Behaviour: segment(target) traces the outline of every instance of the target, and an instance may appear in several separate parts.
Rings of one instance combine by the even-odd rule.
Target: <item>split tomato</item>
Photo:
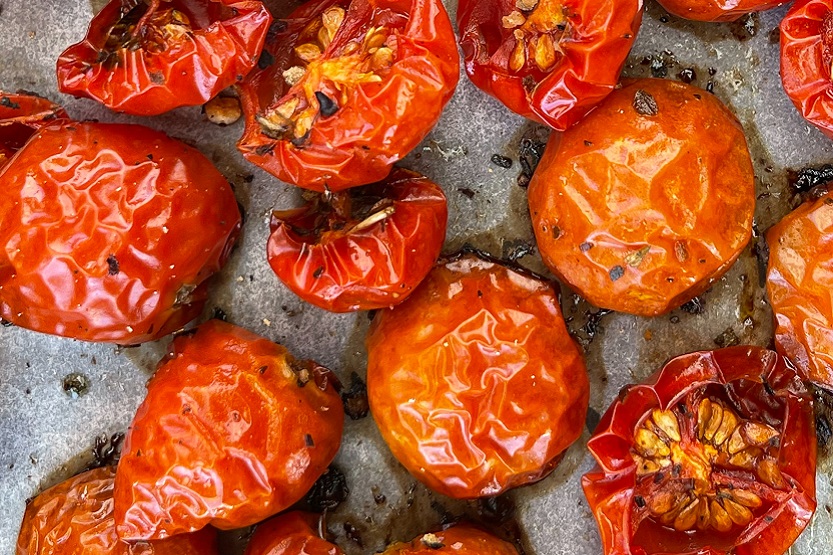
[[[19,92],[15,94],[0,92],[0,170],[4,166],[15,152],[20,149],[38,128],[53,122],[57,119],[68,117],[63,108],[44,98],[28,93]]]
[[[321,516],[309,513],[304,513],[295,511],[281,515],[258,525],[245,551],[245,555],[343,555],[341,549],[320,536],[319,525]]]
[[[518,552],[513,545],[471,525],[463,523],[454,525],[444,530],[425,534],[408,543],[396,543],[384,550],[383,555],[445,555],[449,554],[460,555],[518,555]]]

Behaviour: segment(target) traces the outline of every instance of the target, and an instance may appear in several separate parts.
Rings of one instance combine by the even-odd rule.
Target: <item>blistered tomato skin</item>
[[[342,193],[343,197],[328,204],[313,202],[301,209],[273,213],[271,234],[267,249],[269,263],[279,278],[295,293],[308,302],[326,310],[341,312],[387,308],[403,302],[428,273],[439,256],[444,241],[448,214],[446,197],[438,186],[420,174],[396,168],[391,175],[382,183]]]
[[[111,0],[93,19],[85,39],[64,51],[57,62],[57,75],[60,91],[79,97],[91,98],[116,111],[143,116],[158,115],[178,107],[203,104],[227,87],[240,81],[255,65],[261,52],[272,17],[259,0],[142,0],[128,3],[121,0]]]
[[[613,90],[619,81],[619,75],[636,37],[642,18],[642,0],[543,0],[518,2],[514,0],[460,0],[457,18],[466,72],[476,86],[498,99],[514,112],[562,131],[578,121]]]
[[[689,85],[656,79],[634,80],[612,94],[581,122],[563,134],[553,134],[529,187],[529,205],[537,242],[544,261],[557,276],[596,306],[643,316],[657,316],[678,307],[704,291],[730,268],[751,238],[755,200],[754,173],[743,130],[736,118],[712,95]]]
[[[644,383],[625,389],[604,416],[587,445],[598,466],[581,480],[585,494],[599,526],[605,555],[783,555],[812,518],[816,506],[815,495],[816,443],[812,397],[793,366],[779,354],[755,347],[735,347],[716,351],[692,353],[675,358]]]
[[[582,433],[588,402],[588,379],[580,350],[567,332],[554,287],[543,280],[517,272],[492,261],[468,254],[437,265],[414,293],[402,305],[377,313],[367,335],[368,363],[368,392],[372,414],[394,456],[418,479],[438,493],[457,498],[473,498],[496,495],[508,489],[540,480],[554,468],[560,456]]]
[[[344,418],[342,402],[334,387],[335,378],[328,370],[311,361],[296,361],[283,347],[233,325],[214,319],[198,327],[194,333],[175,338],[170,354],[162,360],[148,387],[148,395],[136,413],[126,436],[115,485],[115,515],[119,537],[126,540],[154,540],[198,530],[210,524],[222,530],[250,526],[285,509],[299,500],[325,471],[339,449]]]
[[[240,229],[241,219],[230,184],[200,152],[157,131],[139,126],[65,122],[41,129],[0,173],[4,189],[0,202],[0,316],[23,328],[88,341],[134,344],[157,339],[177,330],[199,315],[207,298],[208,279],[223,266]]]
[[[33,499],[27,506],[17,543],[16,555],[217,555],[216,532],[210,528],[158,542],[141,542],[130,544],[120,541],[116,534],[115,523],[113,516],[113,487],[115,468],[105,467],[82,473],[45,491]]]
[[[462,555],[518,555],[518,551],[509,543],[473,526],[463,523],[454,525],[446,530],[425,534],[408,543],[400,543],[394,544],[384,551],[384,555],[443,555],[447,554]]]
[[[281,515],[258,525],[245,551],[245,555],[342,555],[342,550],[335,545],[321,538],[319,534],[319,525],[320,515],[295,511]]]
[[[58,119],[64,119],[68,117],[63,108],[42,97],[36,96],[31,93],[7,93],[0,91],[0,170],[4,166],[17,150],[19,150],[38,128],[53,123]]]
[[[830,71],[833,67],[833,0],[801,0],[792,5],[780,25],[780,55],[782,84],[788,96],[805,119],[816,126],[827,136],[833,139],[833,75]]]
[[[459,57],[451,23],[441,0],[378,0],[373,2],[341,0],[312,0],[295,11],[284,23],[285,28],[265,45],[272,65],[255,71],[242,84],[241,95],[246,121],[245,133],[237,146],[248,160],[286,182],[317,191],[336,191],[384,180],[394,163],[413,150],[434,126],[459,81]]]

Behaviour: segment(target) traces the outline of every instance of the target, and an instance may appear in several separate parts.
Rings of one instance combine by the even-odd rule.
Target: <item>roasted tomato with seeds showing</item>
[[[460,0],[457,18],[466,72],[476,86],[501,101],[514,112],[562,131],[577,122],[616,87],[620,73],[636,37],[642,18],[642,0]]]
[[[391,175],[381,183],[330,195],[329,202],[323,199],[328,195],[318,196],[304,208],[273,213],[272,232],[267,249],[268,262],[280,279],[295,293],[307,302],[330,311],[341,312],[386,308],[403,302],[428,273],[439,256],[444,241],[447,221],[447,200],[441,189],[425,177],[407,170],[395,169]]]
[[[683,355],[672,360],[644,383],[625,389],[604,416],[587,445],[598,467],[583,477],[582,486],[600,529],[605,555],[783,555],[809,522],[816,508],[815,493],[816,444],[812,397],[793,366],[779,354],[759,348],[745,346]]]
[[[251,73],[241,87],[247,130],[237,146],[247,159],[282,180],[309,189],[332,192],[383,180],[393,164],[414,149],[433,127],[456,88],[459,77],[459,58],[451,24],[441,0],[314,0],[302,6],[285,21],[284,28],[266,43],[268,56],[262,68]]]
[[[85,39],[64,51],[57,63],[58,84],[62,92],[93,99],[116,111],[143,116],[158,115],[178,107],[203,104],[226,88],[240,81],[255,65],[261,52],[272,18],[260,0],[111,0],[93,19]]]
[[[158,339],[182,327],[200,314],[208,295],[209,278],[219,271],[229,256],[242,222],[230,184],[200,152],[159,132],[136,125],[61,122],[41,129],[0,172],[4,190],[0,205],[0,317],[26,329],[87,341],[135,344]]]
[[[54,122],[58,119],[68,119],[67,115],[62,107],[32,93],[25,92],[7,93],[0,91],[0,170],[8,161],[40,127]]]
[[[383,555],[445,555],[449,554],[460,555],[518,555],[517,549],[511,544],[489,533],[467,523],[460,523],[438,532],[424,534],[407,543],[396,543],[384,550]]]
[[[139,408],[126,435],[115,484],[115,515],[119,537],[128,541],[160,539],[201,529],[210,524],[223,530],[250,526],[283,510],[300,500],[329,466],[340,446],[344,414],[334,374],[314,362],[294,359],[285,348],[241,328],[213,319],[189,334],[178,336],[148,385],[147,397]]]
[[[248,544],[244,555],[342,555],[342,550],[334,544],[321,537],[320,532],[322,515],[295,511],[278,516],[258,525],[253,536]]]
[[[117,537],[113,512],[113,488],[115,467],[103,467],[82,473],[43,492],[28,503],[24,516],[17,542],[16,555],[214,555],[218,553],[217,548],[216,532],[210,528],[162,541],[128,544]]]

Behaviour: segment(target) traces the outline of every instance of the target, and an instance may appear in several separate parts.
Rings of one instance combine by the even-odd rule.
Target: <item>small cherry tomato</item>
[[[819,128],[824,134],[833,139],[833,60],[833,0],[799,0],[792,5],[780,25],[780,52],[782,84],[787,94],[805,119]]]
[[[690,20],[713,22],[729,22],[734,21],[746,14],[768,10],[784,4],[790,0],[657,0],[669,13]]]
[[[464,523],[453,525],[445,530],[434,533],[428,533],[416,538],[409,543],[397,543],[388,547],[382,555],[518,555],[518,552],[513,545],[473,526]]]
[[[139,126],[65,122],[41,129],[0,172],[4,190],[0,205],[0,317],[31,330],[84,340],[132,344],[158,339],[182,327],[200,314],[207,296],[208,278],[222,267],[238,234],[241,218],[229,183],[200,152],[159,132]]]
[[[198,530],[209,524],[223,530],[252,525],[297,503],[325,471],[339,449],[344,418],[343,408],[330,371],[311,361],[297,361],[283,347],[236,326],[212,319],[189,334],[178,336],[149,383],[147,397],[138,410],[126,435],[115,484],[115,514],[118,535],[125,540],[154,540]]]
[[[327,203],[318,198],[304,208],[273,213],[272,232],[267,249],[269,263],[280,279],[294,292],[307,302],[330,311],[341,312],[386,308],[403,302],[428,273],[439,255],[445,238],[447,218],[447,200],[441,189],[426,178],[408,170],[396,169],[386,180],[378,184],[335,194],[336,198]]]
[[[241,96],[246,119],[246,130],[238,146],[246,158],[284,181],[323,193],[384,180],[393,164],[414,149],[436,123],[459,81],[459,57],[451,24],[441,0],[312,0],[295,11],[266,47],[272,65],[254,72],[243,82]]]
[[[52,123],[57,119],[68,118],[67,114],[62,107],[31,93],[7,93],[0,91],[0,170],[35,132],[40,127]]]
[[[642,0],[460,0],[457,19],[467,75],[476,86],[498,99],[514,112],[563,131],[579,120],[614,89],[640,26],[642,17]]]
[[[245,551],[245,555],[343,555],[341,549],[321,537],[319,531],[320,515],[295,511],[281,515],[258,525]]]
[[[568,333],[558,303],[557,292],[552,284],[471,254],[440,263],[402,305],[377,313],[367,336],[368,363],[367,382],[371,412],[394,456],[418,479],[437,492],[456,498],[471,498],[496,495],[510,488],[538,481],[553,470],[563,452],[582,434],[589,397],[588,379],[581,352]]]
[[[713,96],[690,85],[657,79],[634,80],[609,96],[599,107],[566,133],[553,135],[529,186],[529,205],[538,246],[546,265],[561,279],[596,306],[644,316],[660,315],[681,305],[702,292],[727,271],[750,240],[755,202],[754,171],[740,122]]]
[[[57,75],[59,87],[62,92],[93,99],[116,111],[145,116],[157,115],[178,107],[203,104],[225,88],[238,82],[254,67],[261,52],[271,20],[271,15],[259,0],[111,0],[93,19],[85,39],[64,51],[57,62]]]
[[[607,411],[587,446],[599,465],[583,477],[582,486],[600,529],[605,555],[783,555],[811,519],[816,506],[815,489],[816,446],[812,398],[792,365],[776,353],[755,347],[736,347],[710,352],[698,352],[677,357],[644,383],[625,389]]]
[[[198,532],[156,542],[125,543],[117,537],[113,512],[113,488],[115,468],[105,467],[82,473],[45,491],[33,499],[27,506],[17,543],[16,555],[217,555],[216,531],[208,527]]]

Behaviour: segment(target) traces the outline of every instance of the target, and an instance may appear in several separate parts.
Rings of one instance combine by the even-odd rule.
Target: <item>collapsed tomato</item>
[[[339,312],[385,308],[401,303],[428,273],[439,255],[445,238],[447,215],[447,200],[441,189],[426,178],[408,170],[396,169],[384,182],[338,194],[330,203],[318,198],[300,209],[273,213],[272,232],[267,249],[269,263],[280,279],[305,301],[330,311]]]
[[[0,170],[5,165],[14,153],[22,147],[38,128],[53,122],[57,119],[68,117],[63,108],[44,98],[28,93],[21,92],[16,94],[0,92]]]
[[[537,481],[553,470],[562,452],[580,436],[585,421],[589,387],[581,352],[566,330],[554,285],[468,253],[438,265],[403,304],[376,314],[367,338],[368,360],[367,384],[371,410],[384,438],[396,458],[418,479],[439,493],[460,499],[496,495],[509,488]]]
[[[702,554],[719,555],[782,555],[810,520],[815,509],[816,446],[812,399],[793,367],[776,353],[753,347],[736,347],[717,351],[692,353],[674,359],[650,379],[623,392],[606,413],[587,446],[599,465],[584,477],[582,484],[601,531],[605,555]]]
[[[225,530],[251,525],[280,512],[299,500],[325,471],[339,449],[344,417],[341,400],[334,387],[334,377],[328,370],[311,361],[296,361],[283,347],[233,325],[213,319],[197,328],[193,334],[176,337],[169,355],[162,360],[126,436],[115,485],[115,513],[118,535],[125,540],[153,540],[200,529],[209,524]]]
[[[56,64],[59,88],[62,92],[93,99],[114,110],[136,115],[157,115],[178,107],[203,104],[226,87],[242,80],[258,60],[272,17],[259,0],[111,0],[93,19],[85,39],[64,51]]]
[[[207,296],[208,278],[223,266],[240,228],[240,213],[228,182],[200,152],[159,132],[139,126],[65,122],[41,129],[0,173],[5,193],[0,198],[0,317],[27,329],[84,340],[132,344],[157,339],[182,327],[200,314]]]
[[[441,555],[445,554],[466,555],[518,555],[517,550],[511,544],[473,526],[464,523],[455,525],[445,530],[434,533],[428,533],[421,536],[408,543],[396,543],[385,550],[383,555]]]
[[[265,45],[274,63],[265,69],[252,72],[241,88],[247,128],[238,146],[246,158],[284,181],[317,191],[334,191],[383,180],[393,164],[417,146],[437,121],[459,80],[459,60],[451,24],[440,0],[314,0],[301,7],[284,22],[284,29]]]
[[[767,10],[784,4],[789,0],[657,0],[668,12],[677,16],[691,20],[713,22],[729,22],[734,21],[746,14]]]
[[[806,120],[815,125],[828,137],[833,138],[833,75],[831,71],[833,67],[833,0],[799,0],[793,4],[780,24],[781,72],[782,84],[787,94]]]
[[[529,186],[529,205],[538,246],[544,260],[553,272],[596,306],[646,316],[663,314],[703,292],[731,266],[751,238],[755,200],[754,171],[740,122],[712,95],[688,85],[653,78],[633,81],[613,93],[587,117],[565,133],[553,135]]]
[[[297,511],[284,514],[258,525],[245,551],[245,555],[339,555],[343,553],[340,548],[322,538],[319,534],[319,521],[321,517],[315,514],[298,512]]]
[[[460,0],[457,20],[461,35],[460,41],[465,57],[465,69],[474,84],[499,100],[516,113],[546,124],[558,130],[565,130],[579,120],[614,89],[618,82],[620,73],[635,39],[642,17],[642,0]]]
[[[158,542],[129,544],[118,540],[113,515],[113,485],[115,473],[115,468],[105,467],[82,473],[43,492],[27,505],[17,544],[16,555],[211,555],[217,553],[216,533],[210,528]]]

